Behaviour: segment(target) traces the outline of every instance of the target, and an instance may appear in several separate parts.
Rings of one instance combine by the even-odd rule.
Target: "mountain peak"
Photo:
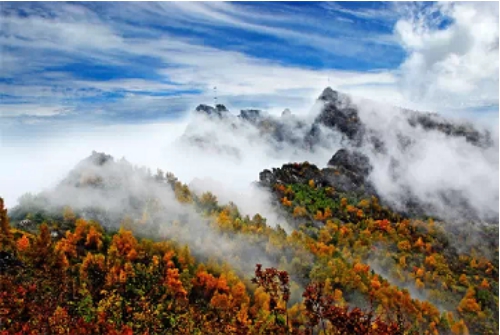
[[[196,112],[205,114],[210,116],[212,115],[216,115],[220,117],[224,116],[222,115],[229,112],[227,108],[222,104],[218,104],[214,107],[209,105],[201,104],[195,109]]]
[[[292,116],[292,113],[289,108],[287,108],[284,110],[283,111],[281,115],[283,117],[287,117]]]
[[[337,100],[339,96],[339,92],[334,90],[330,87],[328,87],[330,86],[326,87],[318,98],[319,100],[328,101],[335,101]]]
[[[99,166],[101,166],[105,164],[110,161],[113,162],[114,158],[110,155],[104,154],[106,153],[97,152],[94,150],[90,156],[86,159],[84,161],[90,162],[94,165]]]
[[[244,109],[246,110],[241,110],[240,113],[239,117],[243,119],[254,123],[258,121],[257,120],[261,118],[261,110],[255,109]]]
[[[217,104],[215,107],[218,112],[228,112],[228,110],[225,105],[221,104]]]

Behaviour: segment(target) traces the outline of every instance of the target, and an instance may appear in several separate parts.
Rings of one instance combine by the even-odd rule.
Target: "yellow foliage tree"
[[[315,188],[315,184],[314,180],[310,179],[308,183],[311,188]]]
[[[481,307],[477,301],[476,302],[475,294],[476,294],[475,290],[471,287],[467,291],[464,297],[460,302],[457,308],[458,311],[463,313],[464,312],[471,312],[476,313],[481,311]]]
[[[289,199],[285,196],[286,197],[283,197],[281,201],[284,206],[288,207],[292,206],[292,201],[288,200]]]
[[[24,235],[16,242],[17,248],[18,250],[22,252],[28,249],[30,245],[30,242],[26,235],[22,234]]]
[[[293,214],[294,217],[302,217],[306,215],[307,214],[307,210],[303,207],[299,206],[296,206],[294,209]]]
[[[400,242],[399,241],[398,246],[397,244],[399,250],[404,251],[409,251],[411,249],[411,245],[409,241],[405,240]]]

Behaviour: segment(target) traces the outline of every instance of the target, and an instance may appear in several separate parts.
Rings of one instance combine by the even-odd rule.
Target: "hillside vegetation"
[[[313,335],[499,334],[498,269],[498,138],[491,131],[444,119],[438,115],[384,107],[368,101],[355,101],[349,96],[326,87],[316,102],[317,116],[301,117],[287,111],[277,118],[258,110],[242,110],[237,117],[222,105],[197,107],[193,121],[170,150],[193,159],[176,163],[185,170],[195,167],[201,178],[218,174],[224,185],[253,183],[242,191],[235,186],[230,192],[201,180],[185,185],[172,174],[139,169],[126,162],[98,152],[83,160],[54,188],[35,195],[25,194],[8,214],[1,200],[0,261],[0,334],[309,334]],[[291,161],[278,168],[259,170]],[[321,166],[303,162],[309,158]],[[249,181],[245,171],[253,171]]]
[[[104,225],[85,212],[67,207],[55,211],[48,208],[18,206],[10,219],[1,201],[1,233],[0,283],[1,287],[0,330],[4,334],[498,334],[498,228],[482,228],[491,255],[476,247],[460,248],[463,231],[450,233],[443,222],[427,217],[406,216],[382,205],[376,196],[336,189],[323,182],[322,171],[307,162],[287,165],[261,175],[261,183],[272,191],[278,208],[292,226],[288,228],[268,225],[261,215],[243,216],[234,204],[220,204],[212,193],[196,194],[170,174],[165,175],[160,171],[150,178],[160,187],[173,192],[180,206],[193,209],[201,219],[194,224],[188,216],[166,218],[160,215],[162,208],[154,198],[137,199],[134,210],[124,209],[120,226]],[[232,253],[217,251],[217,245],[226,239],[238,242]],[[80,187],[98,187],[102,180],[85,179]],[[185,236],[196,235],[196,244],[185,245]],[[256,253],[262,256],[269,264],[255,264]],[[199,229],[213,231],[215,235],[196,233]]]

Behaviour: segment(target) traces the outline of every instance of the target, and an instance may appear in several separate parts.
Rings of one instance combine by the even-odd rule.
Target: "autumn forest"
[[[278,207],[295,228],[290,232],[279,226],[269,226],[261,215],[243,216],[234,204],[220,204],[213,193],[196,194],[171,174],[160,171],[149,178],[161,188],[172,191],[179,206],[193,209],[201,219],[196,229],[186,221],[193,220],[183,215],[164,223],[170,227],[168,234],[162,233],[162,224],[151,224],[163,208],[153,199],[140,199],[137,205],[143,215],[135,217],[125,211],[119,226],[105,225],[66,205],[57,212],[40,209],[17,209],[10,215],[1,200],[1,285],[0,328],[2,334],[452,334],[498,334],[498,257],[485,254],[473,247],[466,252],[450,246],[464,237],[457,232],[453,241],[441,222],[430,218],[407,218],[382,205],[376,197],[363,198],[356,194],[343,193],[312,179],[302,183],[276,183],[271,187]],[[231,254],[205,253],[209,246],[226,239],[235,240],[243,247]],[[197,243],[206,247],[196,250],[183,242],[181,234],[193,234],[203,225],[216,235],[202,234]],[[318,169],[307,162],[287,166],[294,174],[305,176]],[[247,255],[258,251],[270,264],[257,264]],[[102,181],[83,177],[82,187],[95,187]]]

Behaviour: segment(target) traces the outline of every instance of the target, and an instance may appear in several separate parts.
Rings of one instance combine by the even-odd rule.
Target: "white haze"
[[[148,125],[132,125],[89,127],[82,129],[73,129],[66,134],[56,135],[37,135],[40,137],[26,138],[21,141],[10,140],[2,143],[2,154],[10,158],[1,164],[0,193],[5,199],[8,207],[14,207],[19,197],[26,192],[37,193],[43,190],[52,188],[80,161],[90,155],[93,150],[111,155],[117,159],[124,157],[133,165],[149,167],[154,174],[157,168],[173,173],[183,182],[189,184],[199,192],[211,190],[224,204],[232,200],[240,207],[243,214],[252,215],[256,213],[266,214],[271,224],[276,224],[278,219],[269,206],[270,195],[253,186],[252,182],[257,181],[261,171],[266,168],[278,167],[287,162],[308,160],[319,165],[324,165],[332,155],[332,150],[323,150],[314,154],[289,146],[278,152],[269,146],[266,141],[258,137],[253,127],[246,127],[234,132],[228,124],[208,121],[201,118],[190,117],[181,121]],[[229,154],[218,154],[214,151],[185,145],[179,138],[185,132],[212,137],[216,144],[237,148],[240,154],[239,158]],[[306,114],[312,111],[302,111]]]
[[[159,183],[149,178],[147,169],[136,168],[124,161],[119,161],[115,164],[109,162],[100,166],[88,161],[83,161],[77,165],[76,169],[71,171],[67,178],[53,190],[43,191],[43,198],[48,200],[48,210],[56,210],[68,205],[75,209],[82,210],[86,218],[89,207],[105,209],[105,217],[95,213],[90,217],[96,219],[109,228],[116,227],[127,215],[133,220],[141,219],[142,213],[142,208],[133,208],[134,199],[140,199],[145,202],[155,199],[155,206],[149,205],[149,219],[142,223],[138,222],[133,226],[136,232],[148,237],[163,238],[189,246],[193,254],[199,259],[213,259],[229,262],[233,268],[249,275],[253,268],[245,268],[249,264],[259,263],[268,266],[278,266],[266,254],[263,248],[247,243],[239,236],[235,234],[230,236],[219,233],[210,226],[211,219],[204,217],[190,204],[182,204],[176,200],[174,193],[167,183]],[[80,182],[82,178],[100,178],[106,187],[75,187],[76,183]],[[28,206],[32,205],[45,207],[44,201],[33,197],[29,200],[25,199],[21,202]]]
[[[285,230],[289,228],[271,204],[272,197],[270,193],[256,186],[253,182],[258,181],[260,171],[277,167],[281,167],[284,163],[308,161],[323,167],[335,151],[329,142],[327,146],[311,152],[292,145],[281,145],[277,148],[277,143],[266,137],[262,137],[256,128],[246,122],[242,122],[238,119],[230,121],[214,119],[210,119],[202,115],[196,115],[191,121],[185,135],[199,137],[204,141],[202,147],[179,141],[172,147],[167,150],[177,158],[173,166],[180,166],[171,170],[182,179],[189,184],[191,188],[199,193],[210,191],[216,195],[222,203],[234,202],[239,208],[243,215],[252,215],[259,213],[267,218],[267,223],[273,226],[280,224]],[[303,138],[309,128],[292,128],[296,138]],[[311,121],[311,116],[319,111],[313,109],[304,113],[306,120]],[[233,129],[232,122],[239,126]]]
[[[289,146],[279,151],[269,145],[267,141],[257,136],[255,128],[248,126],[235,131],[229,124],[210,120],[198,115],[182,121],[150,125],[107,126],[75,130],[62,135],[39,137],[32,146],[10,145],[1,150],[10,159],[2,164],[0,196],[5,197],[7,206],[11,208],[16,204],[17,198],[27,192],[34,194],[43,191],[50,201],[50,207],[60,207],[66,205],[79,209],[94,206],[105,208],[115,226],[129,209],[128,198],[132,196],[144,199],[149,196],[154,196],[160,200],[163,207],[161,216],[167,220],[162,221],[161,236],[172,238],[189,245],[197,254],[224,259],[240,270],[240,265],[260,263],[269,266],[275,266],[262,250],[245,243],[237,236],[222,236],[209,227],[191,206],[180,205],[174,198],[173,193],[166,187],[160,188],[153,183],[147,182],[138,175],[127,174],[106,166],[97,168],[90,165],[84,168],[90,174],[95,173],[107,180],[122,174],[124,183],[120,189],[107,192],[90,188],[76,188],[72,185],[57,186],[80,161],[90,155],[93,150],[111,155],[117,160],[123,157],[133,165],[148,167],[154,174],[157,168],[174,173],[179,180],[189,184],[190,188],[199,194],[208,190],[216,195],[220,204],[235,203],[242,214],[252,216],[260,212],[271,226],[279,225],[287,230],[291,230],[284,219],[271,204],[272,197],[270,193],[254,185],[263,169],[277,167],[287,162],[308,160],[322,166],[331,156],[331,150],[323,149],[314,154]],[[217,144],[237,148],[239,156],[214,151],[187,145],[180,137],[185,133],[211,137]],[[188,214],[187,222],[175,227],[168,221],[183,214]]]
[[[43,189],[55,186],[77,162],[86,157],[94,150],[107,153],[116,158],[124,157],[133,164],[150,168],[154,174],[157,168],[174,173],[180,180],[199,192],[212,191],[223,204],[233,200],[240,208],[243,214],[253,215],[258,212],[267,217],[272,225],[280,222],[270,205],[270,195],[251,184],[258,179],[260,171],[291,162],[309,161],[322,169],[340,146],[340,140],[328,138],[313,153],[293,145],[283,145],[278,149],[249,125],[235,129],[227,122],[214,121],[198,116],[192,116],[181,121],[150,125],[104,126],[69,132],[65,135],[47,136],[31,139],[29,146],[6,142],[2,149],[3,155],[10,158],[2,162],[0,175],[1,195],[6,198],[6,204],[13,208],[18,197],[27,192],[37,193]],[[411,127],[398,110],[385,105],[355,99],[361,119],[369,128],[374,129],[385,144],[391,157],[399,163],[397,180],[393,179],[389,157],[373,153],[367,148],[360,149],[368,155],[374,168],[371,178],[380,194],[390,200],[395,201],[409,189],[422,201],[428,201],[439,206],[438,192],[444,190],[458,190],[484,217],[498,212],[498,125],[489,124],[494,146],[484,149],[474,146],[461,137],[449,137],[440,132]],[[199,136],[211,141],[200,148],[179,140],[183,133]],[[317,103],[310,111],[295,111],[308,122],[320,111]],[[413,145],[403,150],[397,138],[398,133],[410,137]],[[293,130],[295,136],[299,138],[304,136],[306,128]]]
[[[443,203],[439,193],[450,191],[460,193],[469,203],[482,219],[498,216],[499,188],[499,155],[498,126],[497,122],[487,125],[475,123],[474,127],[481,132],[490,131],[492,146],[481,148],[466,141],[465,137],[446,136],[443,132],[426,130],[420,126],[412,127],[399,109],[386,105],[364,100],[355,100],[361,120],[370,128],[376,131],[377,135],[385,144],[388,155],[375,153],[365,148],[364,153],[368,155],[374,168],[370,177],[380,195],[393,203],[402,207],[399,200],[410,191],[422,203],[429,203],[436,207],[439,214],[445,217],[453,217],[450,212],[458,209]],[[412,144],[403,147],[397,136],[406,135]],[[452,122],[461,123],[467,122],[460,119],[447,119]],[[398,163],[397,169],[391,163],[391,158]],[[439,116],[434,117],[441,120]]]

